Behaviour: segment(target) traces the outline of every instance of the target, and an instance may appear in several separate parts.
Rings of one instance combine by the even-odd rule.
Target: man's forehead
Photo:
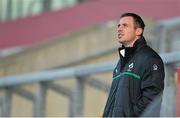
[[[120,18],[119,23],[129,23],[127,24],[132,23],[133,23],[133,18],[131,16],[128,16]]]

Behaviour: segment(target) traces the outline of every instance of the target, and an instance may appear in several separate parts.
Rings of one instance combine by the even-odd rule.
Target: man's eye
[[[127,27],[127,24],[123,24],[123,27]]]

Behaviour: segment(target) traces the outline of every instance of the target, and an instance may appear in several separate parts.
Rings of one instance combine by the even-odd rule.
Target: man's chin
[[[120,43],[124,42],[120,39],[118,39],[118,42]]]

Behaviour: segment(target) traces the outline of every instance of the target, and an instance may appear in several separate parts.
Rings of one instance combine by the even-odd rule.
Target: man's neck
[[[141,36],[137,36],[132,42],[128,42],[127,44],[122,44],[126,47],[133,47],[135,42],[136,42],[136,39],[137,41],[140,37]]]

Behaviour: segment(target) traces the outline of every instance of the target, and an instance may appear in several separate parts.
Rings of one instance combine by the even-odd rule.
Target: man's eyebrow
[[[122,25],[128,25],[128,23],[122,23]]]
[[[120,24],[119,22],[118,27],[120,27],[120,25],[127,25],[129,24],[125,23]]]

